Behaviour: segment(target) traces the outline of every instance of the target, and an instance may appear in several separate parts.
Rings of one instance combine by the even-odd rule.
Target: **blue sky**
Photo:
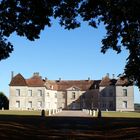
[[[11,77],[11,71],[14,71],[14,74],[21,73],[26,79],[32,76],[33,72],[39,72],[44,79],[46,77],[51,80],[58,79],[60,78],[64,80],[73,79],[81,80],[90,78],[94,80],[100,79],[106,75],[106,73],[109,73],[111,78],[114,73],[117,79],[118,74],[123,73],[124,66],[125,66],[128,53],[125,49],[119,54],[112,50],[110,50],[105,54],[100,53],[101,47],[101,40],[105,35],[105,30],[102,24],[97,30],[86,25],[88,24],[82,24],[82,27],[74,30],[65,30],[56,23],[54,25],[50,28],[46,27],[44,31],[41,32],[40,39],[34,41],[30,41],[23,37],[19,37],[14,34],[10,36],[9,40],[11,41],[14,46],[14,50],[9,58],[0,62],[1,71],[0,72],[0,91],[2,91],[9,97],[9,85]],[[139,91],[135,86],[135,102],[140,104],[140,95]]]

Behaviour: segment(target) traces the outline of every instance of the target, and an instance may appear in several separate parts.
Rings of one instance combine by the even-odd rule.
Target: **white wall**
[[[134,90],[133,86],[127,86],[129,87],[123,86],[116,86],[116,110],[119,111],[133,111],[134,109]],[[127,96],[123,96],[123,89],[127,89]],[[127,108],[124,108],[123,103],[125,100],[127,103]]]
[[[52,109],[57,109],[57,98],[58,94],[57,96],[57,91],[53,90],[47,90],[46,88],[45,93],[45,108],[43,109],[47,110]]]

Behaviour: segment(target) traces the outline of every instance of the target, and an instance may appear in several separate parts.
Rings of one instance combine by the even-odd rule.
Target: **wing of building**
[[[100,80],[90,80],[89,78],[86,80],[54,80],[42,79],[42,77],[38,74],[40,73],[34,73],[32,77],[28,79],[26,79],[20,74],[15,75],[17,76],[12,77],[11,81],[9,85],[10,90],[9,105],[9,109],[12,110],[39,110],[43,109],[47,110],[52,109],[70,109],[74,110],[79,109],[97,109],[115,111],[133,111],[134,109],[134,92],[133,85],[131,85],[127,86],[127,81],[128,80],[119,78],[120,79],[110,79],[108,75],[103,78]]]

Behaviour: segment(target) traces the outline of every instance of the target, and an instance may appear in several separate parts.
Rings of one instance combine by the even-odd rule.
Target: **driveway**
[[[91,117],[91,116],[84,112],[80,110],[63,110],[63,111],[58,113],[54,115],[51,116],[56,116],[69,117]]]

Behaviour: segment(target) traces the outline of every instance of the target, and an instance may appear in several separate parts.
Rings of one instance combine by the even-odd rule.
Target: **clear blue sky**
[[[111,78],[113,73],[117,77],[119,73],[123,73],[124,67],[128,53],[125,49],[119,54],[112,50],[110,50],[105,54],[100,53],[101,47],[101,40],[105,35],[105,31],[102,25],[98,29],[94,29],[91,27],[87,26],[87,24],[83,24],[82,27],[74,30],[65,30],[56,23],[50,28],[46,27],[44,31],[41,32],[40,39],[36,40],[32,42],[23,37],[19,37],[14,34],[10,36],[9,40],[11,41],[14,46],[14,50],[9,58],[0,62],[1,71],[0,72],[0,91],[3,91],[9,98],[9,85],[11,77],[11,71],[14,71],[14,74],[21,73],[26,79],[32,76],[33,72],[39,72],[44,79],[46,77],[51,80],[58,79],[60,76],[63,80],[74,79],[80,80],[85,79],[89,77],[94,80],[100,79],[108,73],[109,73]],[[139,91],[135,86],[135,103],[140,103],[140,95]]]

